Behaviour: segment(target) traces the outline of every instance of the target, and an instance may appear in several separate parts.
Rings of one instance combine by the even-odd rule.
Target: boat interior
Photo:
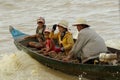
[[[40,50],[36,48],[28,46],[28,43],[31,41],[36,41],[36,42],[38,41],[34,38],[30,38],[26,39],[19,42],[24,46],[25,46],[33,51],[39,52]],[[114,48],[108,47],[107,46],[108,50],[108,55],[110,53],[117,54],[117,63],[120,64],[120,50]],[[57,45],[58,45],[57,42],[57,40],[54,40],[56,44]],[[73,40],[76,41],[76,39]]]

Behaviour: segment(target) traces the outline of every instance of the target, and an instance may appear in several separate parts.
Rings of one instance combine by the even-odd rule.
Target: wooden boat
[[[28,54],[36,60],[43,64],[48,66],[54,69],[62,71],[62,72],[74,75],[78,75],[76,76],[80,75],[84,76],[92,80],[120,80],[120,65],[115,66],[113,65],[105,65],[95,64],[97,65],[91,64],[84,64],[78,63],[64,62],[61,60],[57,60],[53,58],[51,58],[47,56],[45,56],[41,54],[39,54],[37,49],[34,49],[26,46],[29,41],[34,40],[32,39],[26,39],[25,41],[24,37],[28,36],[28,35],[12,27],[9,28],[9,29],[14,39],[14,42],[16,46],[19,50],[22,50]],[[112,48],[108,47],[109,51],[113,52],[114,53],[120,54],[120,50],[119,50]],[[119,56],[118,58],[120,58]]]

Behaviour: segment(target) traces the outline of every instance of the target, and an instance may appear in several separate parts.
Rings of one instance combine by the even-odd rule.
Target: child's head
[[[38,27],[39,26],[43,26],[45,23],[45,19],[43,17],[39,17],[37,20]]]
[[[49,28],[46,28],[44,32],[44,36],[46,39],[49,38],[50,30]]]

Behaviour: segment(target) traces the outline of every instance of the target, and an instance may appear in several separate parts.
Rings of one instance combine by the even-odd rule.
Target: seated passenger
[[[36,38],[36,41],[32,42],[34,41],[29,42],[28,45],[32,47],[34,47],[40,49],[42,49],[40,48],[44,46],[40,44],[41,42],[45,41],[44,34],[43,33],[46,27],[45,23],[45,19],[43,17],[39,17],[37,20],[37,24],[38,24],[36,31],[36,34],[31,36],[26,37],[25,39],[28,38]]]
[[[72,34],[68,31],[68,22],[66,20],[62,20],[57,24],[53,25],[53,28],[51,33],[50,34],[50,38],[55,39],[58,41],[60,49],[62,49],[60,50],[66,54],[64,55],[68,55],[69,51],[70,51],[74,44],[73,38]],[[56,27],[58,27],[59,32],[55,34],[54,33],[55,29],[56,30]]]
[[[107,48],[104,41],[102,37],[98,35],[95,31],[91,29],[89,25],[87,24],[86,20],[79,18],[81,19],[76,20],[76,21],[73,26],[77,26],[75,27],[77,28],[79,32],[77,40],[75,43],[75,44],[71,50],[69,54],[66,58],[62,59],[65,61],[69,61],[71,58],[75,57],[73,58],[79,58],[81,61],[81,63],[90,63],[88,64],[94,63],[94,61],[97,57],[98,59],[99,54],[103,52],[107,52]]]
[[[50,29],[48,28],[46,29],[45,29],[44,33],[45,41],[43,45],[45,45],[45,48],[42,49],[44,55],[49,55],[49,53],[47,52],[54,51],[53,53],[55,54],[56,51],[56,53],[60,52],[60,49],[55,47],[54,41],[49,37],[50,35]]]

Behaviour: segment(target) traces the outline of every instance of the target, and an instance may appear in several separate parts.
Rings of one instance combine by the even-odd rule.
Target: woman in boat
[[[107,52],[107,48],[104,41],[94,30],[90,29],[90,26],[88,25],[86,20],[79,18],[81,19],[76,20],[76,21],[73,26],[76,26],[78,31],[79,31],[78,37],[76,42],[75,43],[75,44],[71,50],[69,54],[66,58],[62,59],[65,61],[69,61],[71,58],[75,57],[73,58],[77,58],[81,60],[81,63],[93,63],[96,58],[98,58],[99,54],[103,52]]]
[[[28,38],[36,38],[37,41],[35,42],[29,42],[28,45],[32,47],[34,47],[40,49],[42,49],[40,48],[44,46],[40,44],[40,43],[45,41],[44,34],[43,33],[46,27],[45,23],[45,19],[43,17],[39,17],[37,20],[37,24],[38,24],[36,31],[36,34],[31,36],[25,37]]]
[[[51,33],[50,34],[50,38],[55,39],[56,39],[62,52],[66,53],[64,54],[67,55],[68,55],[69,51],[70,51],[74,44],[73,38],[72,35],[68,30],[68,22],[66,20],[62,20],[57,24],[53,25],[53,28]],[[56,27],[58,27],[59,32],[55,34],[54,33],[55,29],[56,30]]]

